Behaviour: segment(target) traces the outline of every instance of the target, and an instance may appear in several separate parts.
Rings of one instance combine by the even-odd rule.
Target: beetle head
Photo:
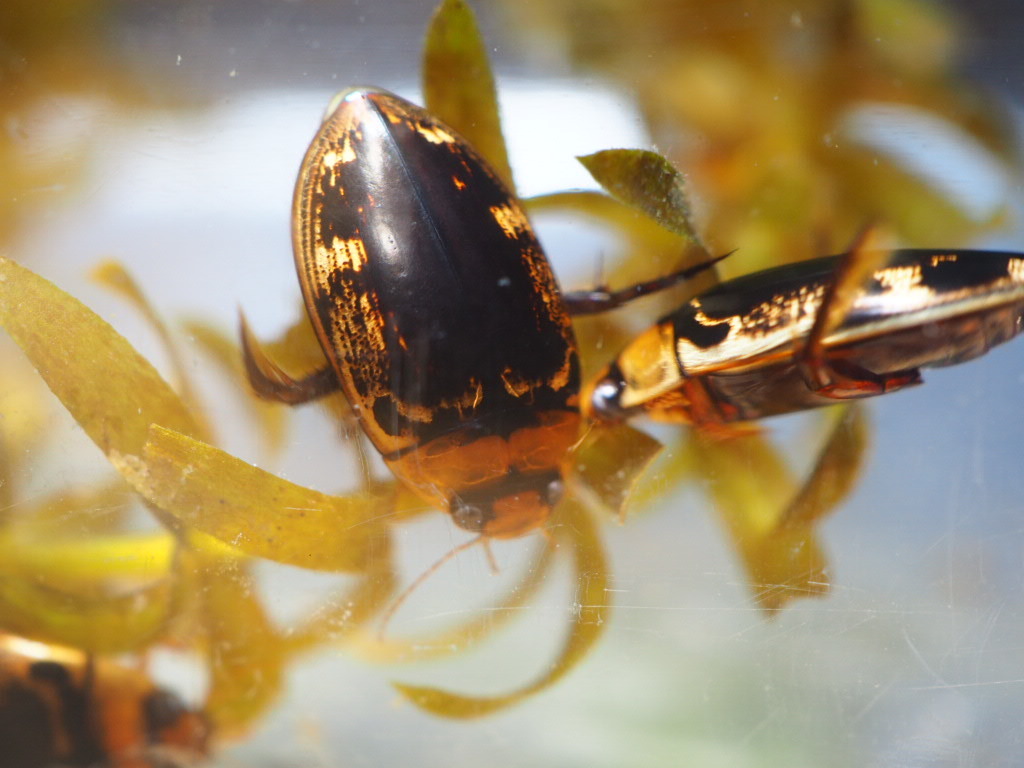
[[[563,481],[557,472],[526,476],[510,475],[499,489],[489,489],[486,494],[469,494],[453,497],[449,504],[449,510],[455,523],[466,530],[479,533],[490,538],[515,538],[543,525],[549,518],[552,510],[564,493]]]
[[[628,414],[622,403],[623,393],[627,388],[627,384],[617,364],[612,364],[591,384],[584,390],[583,407],[585,417],[607,422],[618,422],[624,420]]]
[[[649,417],[674,422],[688,422],[690,407],[686,393],[686,377],[676,357],[674,331],[671,323],[662,322],[652,326],[634,338],[603,373],[584,389],[582,399],[584,416],[598,421],[619,422],[641,412]]]

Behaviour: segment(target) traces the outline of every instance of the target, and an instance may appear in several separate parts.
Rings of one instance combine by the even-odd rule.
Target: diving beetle
[[[10,635],[0,635],[0,765],[11,768],[93,768],[100,765],[112,768],[173,768],[194,765],[206,754],[210,727],[205,715],[188,709],[174,693],[159,687],[138,670],[96,660],[76,650],[44,644]]]
[[[925,250],[867,251],[856,249],[847,254],[820,258],[750,274],[724,283],[696,297],[663,318],[628,344],[586,393],[585,413],[598,420],[615,421],[641,414],[662,421],[709,426],[782,414],[890,392],[922,382],[920,368],[951,365],[972,359],[1019,334],[1024,326],[1024,254],[979,251]],[[837,309],[838,285],[849,291],[848,305]],[[856,273],[869,261],[863,280]]]
[[[563,470],[580,435],[580,365],[569,315],[603,311],[665,287],[710,266],[713,261],[613,293],[602,291],[562,294],[520,202],[485,161],[458,133],[423,109],[385,90],[355,87],[336,96],[301,165],[293,202],[293,242],[296,265],[306,308],[329,365],[299,381],[260,365],[243,327],[243,349],[250,381],[260,396],[296,404],[342,390],[365,433],[394,474],[426,502],[449,512],[457,525],[486,537],[516,537],[543,525],[563,491]]]

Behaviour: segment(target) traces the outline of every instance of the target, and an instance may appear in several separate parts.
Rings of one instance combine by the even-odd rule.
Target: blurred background
[[[541,594],[477,649],[430,662],[378,664],[331,643],[292,662],[275,702],[219,743],[213,764],[227,766],[524,765],[590,766],[1012,766],[1024,751],[1024,472],[1024,342],[1017,341],[961,367],[925,372],[926,385],[867,404],[870,439],[854,493],[815,529],[831,590],[772,612],[733,539],[736,527],[713,502],[714,487],[730,479],[707,474],[679,485],[622,525],[601,521],[611,564],[610,621],[598,647],[558,686],[492,717],[466,722],[427,715],[399,698],[389,682],[402,680],[488,694],[512,689],[541,672],[562,642],[578,588],[566,567],[555,568]],[[924,0],[653,0],[490,0],[474,3],[493,61],[513,171],[523,196],[595,185],[574,157],[608,147],[655,147],[687,175],[697,225],[712,252],[738,251],[724,266],[727,277],[843,249],[868,221],[882,221],[902,244],[938,248],[967,246],[1024,251],[1020,152],[1024,17],[1012,0],[947,3]],[[299,163],[332,93],[352,84],[378,85],[418,101],[421,43],[433,0],[184,2],[5,0],[0,18],[0,254],[28,266],[91,306],[162,370],[170,363],[157,335],[133,308],[88,277],[101,259],[119,259],[179,336],[225,449],[297,483],[332,492],[352,485],[352,462],[323,413],[310,407],[293,413],[283,454],[265,452],[244,406],[243,386],[218,374],[181,321],[194,318],[231,336],[241,306],[260,337],[277,337],[300,315],[289,234],[292,187]],[[492,579],[482,553],[469,552],[434,577],[403,607],[394,631],[411,633],[484,612],[496,591],[513,584],[531,548],[513,541],[496,548],[502,572]],[[17,498],[28,499],[93,481],[110,467],[58,404],[41,396],[47,414],[32,423],[47,436],[18,451]],[[564,288],[585,288],[603,274],[657,274],[662,264],[631,253],[621,234],[576,217],[538,215],[539,232]],[[311,609],[334,583],[297,569],[261,563],[257,580],[267,612],[282,623]],[[439,513],[397,530],[402,577],[410,580],[460,539]],[[820,443],[820,418],[811,414],[767,422],[762,433],[797,477],[808,471]],[[204,699],[205,671],[193,658],[156,649],[150,655],[152,674],[199,707]],[[16,347],[0,342],[0,426],[27,414]],[[622,323],[639,329],[661,310],[641,304]],[[677,433],[661,428],[653,432],[672,449]]]

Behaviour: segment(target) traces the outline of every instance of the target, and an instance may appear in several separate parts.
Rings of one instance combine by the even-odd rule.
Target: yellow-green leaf
[[[81,303],[46,280],[8,259],[0,258],[0,324],[23,350],[39,373],[87,434],[106,453],[141,454],[151,423],[159,423],[186,434],[198,434],[199,428],[183,402],[146,359],[109,325]]]
[[[300,379],[322,368],[328,364],[318,340],[304,310],[302,316],[277,339],[265,344],[261,342],[251,333],[246,341],[258,354],[291,378]],[[341,391],[321,398],[316,402],[337,418],[346,434],[353,433],[354,416],[346,398]]]
[[[698,472],[718,509],[724,513],[729,527],[742,537],[760,536],[776,528],[783,506],[793,497],[795,486],[791,472],[776,449],[759,434],[724,436],[692,430],[690,451],[698,468]]]
[[[695,459],[688,445],[689,441],[688,432],[680,428],[679,435],[662,450],[659,456],[646,474],[645,482],[636,486],[630,497],[631,507],[636,510],[642,510],[669,496],[673,490],[692,477],[695,471]]]
[[[175,540],[169,533],[159,531],[152,533],[129,533],[94,536],[87,538],[51,538],[39,541],[23,535],[0,535],[1,572],[6,568],[10,574],[15,569],[40,585],[77,592],[102,592],[111,584],[142,584],[169,577],[175,548]]]
[[[533,683],[507,694],[495,696],[468,696],[431,687],[396,684],[396,688],[403,696],[422,709],[443,717],[465,719],[484,716],[516,704],[556,683],[586,656],[603,632],[609,613],[607,586],[608,569],[599,534],[594,522],[582,506],[570,497],[558,508],[551,530],[571,552],[577,584],[576,603],[569,636],[559,656],[551,665],[548,671]]]
[[[0,583],[0,621],[5,631],[46,642],[56,643],[95,653],[121,653],[142,651],[157,639],[168,621],[172,603],[173,591],[171,582],[160,582],[145,588],[125,593],[95,596],[83,596],[52,590],[29,581],[4,578]]]
[[[580,216],[618,231],[629,242],[624,257],[609,264],[607,276],[602,276],[601,281],[611,286],[627,285],[648,280],[707,260],[708,256],[700,245],[684,241],[640,210],[600,192],[584,190],[574,190],[534,196],[524,199],[525,206],[531,214],[551,213]],[[687,284],[697,291],[709,290],[717,282],[715,269],[710,269],[694,276]]]
[[[609,149],[578,158],[595,180],[615,198],[646,213],[663,227],[695,243],[701,242],[693,227],[685,187],[684,177],[668,160],[655,152],[633,149]]]
[[[645,270],[645,276],[649,278],[653,274],[668,272],[677,267],[681,253],[681,245],[679,237],[661,226],[648,215],[634,207],[599,191],[583,190],[569,190],[523,198],[523,204],[532,215],[550,213],[583,217],[590,223],[600,224],[614,229],[645,253],[644,263],[637,266]]]
[[[47,642],[58,643],[97,653],[117,653],[142,650],[164,630],[176,599],[176,582],[170,571],[173,540],[164,534],[107,537],[86,542],[34,542],[11,536],[0,537],[0,625],[5,631]]]
[[[222,735],[240,732],[266,712],[280,694],[288,657],[280,636],[267,615],[258,597],[259,592],[246,564],[199,556],[194,558],[200,590],[202,621],[208,647],[210,677],[209,690],[203,709]]]
[[[491,165],[509,188],[515,190],[501,128],[495,84],[488,59],[486,47],[472,10],[464,0],[444,0],[435,12],[427,32],[423,60],[423,88],[425,107],[462,134]]]
[[[196,436],[208,439],[212,433],[205,419],[201,417],[198,410],[199,401],[179,347],[171,335],[166,325],[134,279],[120,262],[113,259],[107,259],[96,266],[92,271],[91,275],[95,280],[127,301],[134,307],[157,334],[169,358],[177,390],[181,393],[181,399],[188,405],[194,418],[201,427],[201,432]]]
[[[639,479],[661,450],[661,444],[649,435],[626,424],[596,425],[586,433],[574,455],[574,477],[611,512],[624,519],[628,500]]]
[[[8,355],[6,348],[0,355],[0,463],[0,526],[10,517],[15,517],[19,511],[13,508],[14,488],[18,480],[19,469],[34,447],[44,439],[47,413],[47,397],[32,367],[11,349]]]
[[[780,527],[795,528],[815,523],[839,505],[856,486],[868,449],[869,429],[863,408],[855,403],[828,409],[827,417],[832,419],[832,428],[808,478],[779,521]]]
[[[827,560],[811,527],[798,527],[775,531],[761,538],[744,541],[741,553],[750,580],[749,587],[758,606],[770,614],[781,609],[794,600],[809,597],[820,597],[830,590],[830,580]]]
[[[749,587],[758,605],[768,611],[774,611],[796,598],[819,595],[828,590],[827,564],[811,528],[803,526],[791,529],[780,529],[779,524],[784,510],[795,492],[791,473],[774,448],[758,434],[719,439],[694,430],[691,445],[693,459],[746,570]]]
[[[181,523],[227,543],[247,554],[306,568],[335,571],[364,571],[378,558],[387,556],[389,546],[386,525],[391,499],[366,492],[336,497],[298,486],[248,464],[212,446],[154,424],[142,456],[114,456],[112,461],[140,494]]]
[[[284,331],[278,339],[262,345],[266,348],[266,353],[277,363],[293,373],[298,378],[321,368],[328,363],[321,346],[303,305],[299,307],[298,319]]]
[[[570,191],[531,197],[524,201],[531,214],[555,214],[584,217],[589,225],[595,223],[613,229],[625,243],[621,253],[610,253],[596,278],[582,285],[562,287],[592,288],[597,286],[615,289],[651,280],[706,261],[709,256],[702,246],[683,239],[661,226],[644,213],[605,194],[593,191]],[[624,323],[621,313],[577,317],[574,321],[574,330],[580,347],[584,380],[590,380],[607,364],[609,356],[628,342],[637,330]],[[717,269],[713,267],[691,277],[684,286],[657,294],[645,300],[647,317],[653,317],[671,310],[696,293],[709,289],[717,283]]]

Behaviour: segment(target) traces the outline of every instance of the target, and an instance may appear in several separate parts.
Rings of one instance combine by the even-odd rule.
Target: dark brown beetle
[[[562,294],[518,199],[465,140],[426,111],[386,91],[365,88],[348,90],[336,97],[301,166],[294,199],[293,228],[295,259],[306,307],[329,365],[299,382],[257,360],[252,341],[243,333],[249,377],[259,395],[295,404],[342,389],[364,431],[396,476],[427,502],[450,512],[457,525],[488,537],[515,537],[544,524],[561,494],[563,471],[580,432],[580,370],[569,314],[603,311],[681,280],[707,264],[614,293]]]

